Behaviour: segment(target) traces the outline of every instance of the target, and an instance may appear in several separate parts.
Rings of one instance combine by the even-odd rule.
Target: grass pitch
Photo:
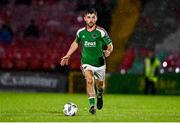
[[[130,95],[115,95],[105,94],[104,101],[104,108],[101,110],[97,110],[96,115],[92,115],[88,112],[89,108],[88,99],[86,94],[69,94],[47,93],[24,93],[0,92],[0,122],[5,122],[3,121],[10,122],[15,121],[19,122],[23,121],[24,122],[28,121],[29,122],[40,122],[38,121],[44,122],[48,121],[49,122],[127,122],[131,121],[138,122],[145,122],[150,121],[154,122],[159,121],[176,122],[180,121],[180,96],[158,96]],[[64,116],[63,111],[62,113],[63,105],[68,102],[73,102],[77,104],[79,110],[77,116],[72,117]]]

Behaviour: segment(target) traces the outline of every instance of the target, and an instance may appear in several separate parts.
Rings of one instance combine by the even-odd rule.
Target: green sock
[[[95,98],[93,97],[89,97],[89,102],[90,106],[94,106],[95,104]]]

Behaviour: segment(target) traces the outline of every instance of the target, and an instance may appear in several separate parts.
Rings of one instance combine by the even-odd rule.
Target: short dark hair
[[[84,14],[84,16],[88,14],[95,14],[97,17],[97,12],[94,8],[90,8],[86,10]]]

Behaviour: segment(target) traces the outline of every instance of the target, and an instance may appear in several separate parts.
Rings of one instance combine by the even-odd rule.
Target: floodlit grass
[[[0,92],[0,122],[6,121],[9,122],[14,121],[21,122],[19,121],[37,122],[39,121],[44,122],[48,121],[49,122],[117,122],[126,122],[130,121],[141,122],[153,121],[151,122],[160,121],[176,122],[180,121],[180,96],[160,96],[130,95],[115,95],[105,94],[104,101],[104,108],[101,110],[97,110],[96,115],[92,115],[88,112],[89,108],[88,99],[86,94],[69,94],[47,93],[24,93]],[[68,102],[73,102],[77,104],[79,110],[77,116],[72,117],[64,116],[63,111],[62,113],[63,105]]]

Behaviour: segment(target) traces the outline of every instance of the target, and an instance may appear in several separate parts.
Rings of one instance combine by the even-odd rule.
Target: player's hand
[[[63,57],[62,56],[60,64],[61,66],[68,65],[68,63],[70,56],[67,56],[67,55]]]
[[[105,57],[109,57],[111,53],[110,51],[106,50],[102,51],[104,52]]]

